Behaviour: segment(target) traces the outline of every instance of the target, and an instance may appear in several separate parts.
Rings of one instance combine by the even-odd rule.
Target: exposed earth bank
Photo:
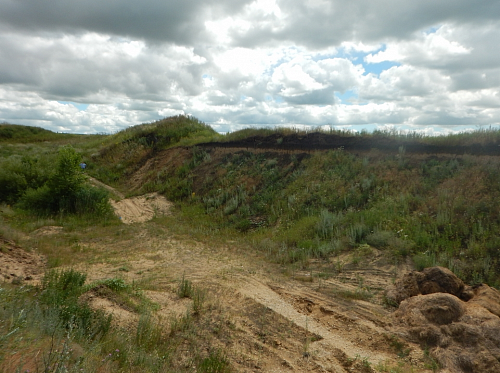
[[[158,305],[157,317],[164,318],[184,314],[192,305],[192,299],[180,298],[176,293],[179,278],[184,275],[195,284],[210,290],[233,327],[232,338],[219,340],[235,372],[450,372],[500,372],[500,292],[485,285],[468,287],[450,271],[439,267],[428,268],[421,272],[412,271],[407,263],[389,264],[377,249],[367,248],[367,255],[355,266],[345,265],[340,271],[337,263],[348,263],[350,253],[345,253],[324,263],[317,263],[314,270],[287,272],[266,262],[258,255],[238,248],[233,241],[211,245],[186,237],[173,236],[166,227],[156,223],[153,217],[172,213],[170,202],[157,195],[152,194],[113,203],[117,214],[137,232],[132,238],[93,242],[82,240],[79,244],[83,251],[87,246],[99,254],[89,263],[83,263],[77,269],[87,273],[89,282],[119,276],[128,282],[147,280],[155,285],[144,294]],[[44,261],[39,255],[26,252],[12,242],[1,240],[0,273],[6,281],[29,280],[43,270]],[[91,305],[113,314],[117,325],[131,329],[138,320],[137,313],[101,291],[93,290],[86,298]],[[62,227],[45,227],[32,233],[33,238],[42,234],[65,234]],[[395,282],[395,273],[402,274]]]

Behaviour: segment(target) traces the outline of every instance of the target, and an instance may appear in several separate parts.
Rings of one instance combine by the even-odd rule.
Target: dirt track
[[[311,277],[312,271],[297,271],[292,274],[282,274],[277,266],[269,264],[261,255],[239,249],[233,240],[214,246],[185,237],[173,237],[168,228],[150,219],[161,214],[172,214],[170,203],[155,194],[118,201],[114,205],[117,213],[125,224],[134,224],[126,231],[134,231],[132,236],[78,242],[78,250],[95,252],[91,260],[75,266],[87,274],[89,281],[119,277],[129,282],[155,284],[144,294],[159,306],[157,316],[163,319],[186,313],[192,301],[186,298],[180,299],[176,294],[178,279],[184,275],[196,285],[209,289],[216,295],[219,306],[233,325],[234,341],[225,347],[235,372],[373,372],[390,367],[413,366],[413,372],[426,372],[422,350],[417,345],[409,345],[411,351],[403,361],[389,342],[395,332],[391,326],[391,311],[381,306],[383,289],[391,284],[396,270],[401,271],[408,269],[404,264],[398,268],[384,262],[381,253],[374,250],[354,268],[345,268],[341,273],[333,274],[334,262],[317,264],[315,272],[333,273],[325,277]],[[126,328],[136,324],[139,316],[110,299],[94,294],[89,294],[89,304],[113,314],[116,323]],[[32,233],[34,238],[45,235],[64,235],[63,227],[42,227]],[[342,296],[342,292],[352,294],[367,289],[372,295],[371,301],[357,300]],[[26,273],[32,268],[27,266],[23,272],[23,257],[15,263],[20,273]],[[349,253],[334,259],[337,263],[350,261]],[[108,187],[116,196],[120,193]]]
[[[321,372],[339,372],[362,371],[364,365],[396,366],[398,359],[395,352],[387,343],[390,334],[391,313],[380,305],[383,287],[388,286],[393,278],[394,266],[380,264],[377,252],[357,270],[344,272],[341,277],[332,277],[320,281],[299,281],[294,279],[307,278],[309,272],[296,272],[293,277],[284,276],[257,256],[241,253],[229,243],[218,247],[211,247],[193,240],[179,240],[171,237],[168,230],[148,222],[158,212],[170,214],[170,203],[157,195],[148,195],[119,201],[113,204],[124,224],[134,224],[140,233],[133,239],[123,242],[119,240],[102,247],[92,245],[97,252],[121,253],[110,262],[102,261],[84,268],[91,281],[116,276],[117,267],[128,269],[121,274],[127,281],[141,281],[146,274],[155,278],[155,290],[146,292],[149,298],[160,305],[159,315],[166,316],[185,313],[190,301],[176,298],[172,280],[180,278],[184,274],[195,283],[215,289],[224,294],[220,299],[231,314],[241,332],[239,346],[247,362],[237,365],[237,371],[292,372],[316,371]],[[255,330],[255,323],[244,314],[254,305],[260,305],[271,314],[292,324],[296,331],[295,337],[283,341],[265,342]],[[121,325],[137,322],[137,316],[105,298],[94,297],[91,303],[112,313]],[[375,295],[371,302],[347,299],[335,295],[340,290],[355,292],[359,287],[360,275],[366,288],[372,288]],[[422,372],[422,352],[414,345],[414,349],[409,358]],[[248,347],[256,344],[261,346],[259,353]],[[346,256],[336,260],[347,262],[350,257]],[[256,370],[247,367],[253,364],[261,369]],[[152,235],[150,224],[155,227]]]

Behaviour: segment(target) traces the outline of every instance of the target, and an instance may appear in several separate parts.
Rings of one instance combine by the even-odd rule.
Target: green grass
[[[285,264],[301,263],[305,268],[310,259],[325,259],[341,250],[352,250],[363,244],[368,244],[383,251],[396,260],[412,257],[418,269],[432,264],[446,266],[470,283],[486,282],[495,286],[500,286],[500,259],[496,248],[500,242],[500,212],[495,201],[500,198],[499,162],[496,157],[461,155],[423,156],[406,151],[415,145],[457,146],[490,145],[498,142],[500,131],[489,128],[461,134],[436,137],[394,132],[355,133],[329,130],[325,134],[382,141],[389,140],[399,142],[399,151],[394,154],[374,151],[358,156],[339,149],[305,154],[238,151],[215,159],[212,150],[192,145],[213,141],[236,141],[255,136],[275,136],[278,140],[290,135],[302,136],[311,132],[285,128],[265,129],[246,129],[223,136],[217,134],[208,126],[193,117],[177,116],[155,122],[132,127],[113,135],[75,137],[19,126],[3,125],[3,129],[13,136],[5,135],[0,160],[0,176],[3,202],[11,205],[22,199],[29,202],[24,207],[37,206],[36,201],[47,199],[51,192],[42,188],[54,177],[52,166],[57,160],[57,147],[52,149],[44,143],[19,143],[22,134],[32,133],[26,139],[48,136],[59,146],[82,140],[75,148],[87,162],[89,173],[108,183],[118,186],[123,184],[136,170],[161,151],[177,146],[187,148],[178,165],[151,172],[137,193],[159,191],[177,203],[184,217],[184,223],[193,226],[192,230],[204,236],[241,234],[250,242],[258,242],[271,236],[272,243],[264,248],[270,260]]]
[[[49,267],[85,262],[90,255],[97,261],[107,261],[112,254],[83,247],[87,241],[134,237],[134,226],[124,230],[115,217],[104,215],[98,218],[95,210],[85,213],[85,202],[68,215],[60,207],[48,214],[39,214],[22,200],[34,203],[54,192],[63,197],[73,187],[71,174],[66,187],[58,190],[59,181],[66,181],[59,156],[70,145],[88,165],[88,173],[125,191],[128,180],[135,172],[159,154],[177,154],[175,165],[167,164],[161,169],[151,169],[138,193],[159,191],[175,202],[176,216],[156,217],[148,229],[167,225],[172,235],[220,245],[231,241],[242,251],[258,250],[266,260],[283,266],[283,272],[310,269],[313,262],[332,273],[342,272],[345,266],[362,265],[376,247],[391,263],[412,259],[417,269],[438,265],[448,267],[469,284],[485,283],[500,287],[500,209],[496,203],[500,198],[500,161],[496,156],[450,155],[418,155],[408,150],[420,144],[451,146],[495,145],[500,139],[500,130],[482,129],[471,133],[437,137],[393,132],[355,133],[326,130],[327,134],[379,141],[393,140],[399,145],[394,152],[370,151],[357,155],[338,149],[308,153],[272,151],[261,152],[239,151],[219,154],[212,149],[195,145],[215,141],[236,141],[255,136],[272,136],[278,146],[288,135],[301,136],[309,132],[292,129],[248,129],[222,136],[195,118],[178,116],[130,128],[113,135],[68,135],[22,126],[0,125],[0,234],[2,238],[22,242],[48,255]],[[179,282],[178,296],[189,303],[188,312],[163,321],[156,316],[157,305],[147,300],[137,284],[130,284],[116,277],[85,285],[85,274],[51,270],[39,287],[1,285],[0,294],[0,365],[9,360],[5,349],[25,351],[27,356],[35,356],[34,350],[42,351],[37,364],[40,370],[54,371],[60,363],[85,371],[172,371],[225,372],[230,369],[229,359],[219,348],[230,333],[223,325],[230,324],[211,302],[211,293],[184,278]],[[138,315],[139,321],[132,332],[110,325],[108,315],[94,311],[79,298],[89,290]],[[360,280],[358,288],[333,294],[345,299],[371,300],[375,293]],[[47,224],[60,226],[64,231],[51,237],[22,238]],[[393,349],[403,357],[407,352],[407,347],[392,340]],[[125,275],[129,268],[118,263],[119,275]],[[385,366],[383,371],[401,371],[402,367]],[[344,252],[351,261],[341,262],[338,255]],[[428,369],[438,369],[429,356]],[[34,365],[32,360],[13,367]],[[88,185],[77,177],[75,185]]]
[[[227,356],[218,349],[210,348],[208,354],[200,353],[200,346],[212,346],[212,328],[216,328],[219,335],[226,335],[225,322],[216,307],[209,307],[203,312],[195,307],[182,316],[166,321],[155,316],[155,307],[150,302],[138,311],[139,319],[133,329],[124,329],[111,323],[111,316],[92,308],[80,297],[89,292],[113,300],[138,297],[133,286],[119,279],[109,279],[85,285],[86,274],[72,270],[62,271],[51,270],[46,274],[39,287],[0,287],[0,370],[4,371],[85,372],[154,372],[160,371],[183,372],[192,371],[192,365],[199,372],[232,372]],[[13,350],[21,353],[26,359],[16,360],[11,358]],[[182,361],[187,357],[183,345],[188,347],[190,364],[186,366]],[[194,295],[203,294],[204,300],[208,292],[198,288]],[[108,290],[99,292],[103,287]]]

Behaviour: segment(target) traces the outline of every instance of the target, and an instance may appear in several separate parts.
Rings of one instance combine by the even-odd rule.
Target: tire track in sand
[[[294,307],[268,286],[262,283],[257,280],[246,277],[244,285],[239,287],[238,291],[245,296],[250,298],[274,311],[302,328],[323,338],[321,340],[311,343],[311,348],[314,348],[318,357],[332,356],[332,349],[337,349],[343,352],[350,358],[354,359],[359,358],[363,359],[365,358],[372,363],[378,364],[391,359],[391,357],[382,352],[371,351],[358,346],[352,341],[339,334],[333,333],[324,326],[310,317],[299,312]],[[338,372],[346,372],[339,362],[336,368]]]

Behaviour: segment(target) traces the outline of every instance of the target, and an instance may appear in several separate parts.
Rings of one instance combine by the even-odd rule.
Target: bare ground
[[[190,299],[180,299],[176,294],[179,279],[184,276],[198,286],[208,289],[234,327],[235,341],[224,347],[236,372],[359,372],[389,371],[396,366],[400,371],[426,372],[422,350],[416,345],[408,344],[409,352],[400,358],[391,343],[396,337],[392,324],[392,310],[385,307],[382,301],[384,289],[392,283],[396,273],[409,269],[404,263],[397,265],[385,263],[381,254],[373,249],[356,266],[350,265],[350,258],[347,254],[313,266],[314,270],[289,272],[284,269],[266,262],[261,255],[243,250],[232,240],[216,245],[199,242],[189,237],[174,237],[165,226],[149,219],[162,214],[171,214],[171,204],[156,194],[120,200],[112,205],[124,224],[133,224],[135,234],[131,237],[95,242],[79,242],[82,248],[89,247],[95,254],[93,259],[75,267],[87,273],[89,281],[118,277],[144,285],[145,295],[158,305],[157,317],[164,319],[185,313],[192,303]],[[111,312],[119,325],[126,327],[137,323],[138,315],[112,299],[95,293],[87,295],[92,306]],[[25,259],[24,275],[29,274],[33,258]],[[58,234],[48,227],[33,233],[48,232]],[[360,292],[369,295],[364,300],[354,296]],[[3,249],[0,260],[6,263]]]

